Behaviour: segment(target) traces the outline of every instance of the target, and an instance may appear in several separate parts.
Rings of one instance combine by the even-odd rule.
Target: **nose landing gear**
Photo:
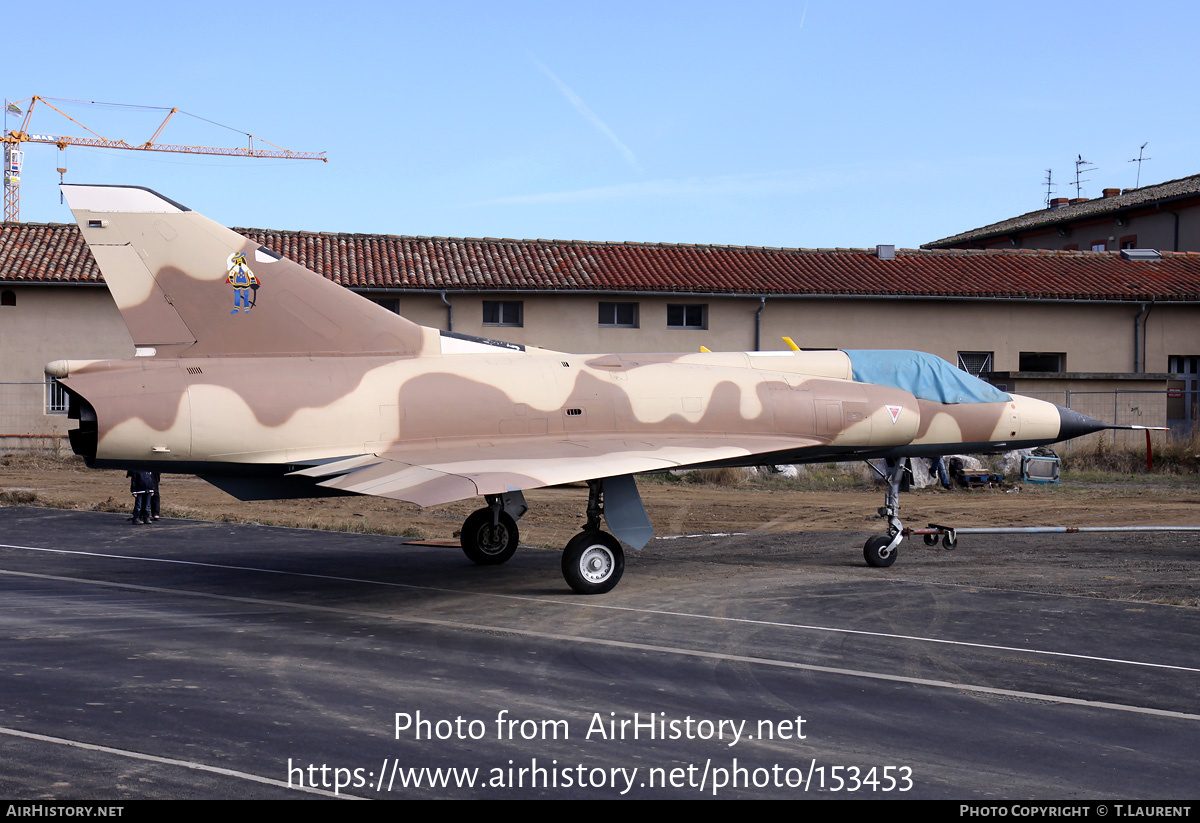
[[[889,458],[886,462],[886,472],[881,473],[887,482],[887,491],[885,497],[885,505],[878,510],[879,516],[887,519],[888,525],[886,534],[871,536],[864,545],[864,558],[870,567],[885,568],[891,566],[897,558],[899,544],[904,535],[903,525],[898,516],[900,488],[906,469],[904,460]]]

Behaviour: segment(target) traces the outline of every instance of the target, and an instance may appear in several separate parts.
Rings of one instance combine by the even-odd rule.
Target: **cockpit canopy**
[[[928,353],[905,350],[844,350],[845,354],[850,358],[854,380],[904,389],[918,398],[947,404],[1007,402],[1012,399],[1009,395],[941,358]]]

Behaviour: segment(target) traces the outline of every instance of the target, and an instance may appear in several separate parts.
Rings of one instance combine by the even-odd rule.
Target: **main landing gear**
[[[479,565],[499,565],[510,559],[515,552],[519,541],[519,531],[515,521],[511,516],[502,510],[489,508],[478,509],[468,517],[463,524],[460,540],[463,551],[470,560]]]
[[[621,579],[624,569],[624,551],[616,538],[600,529],[601,519],[604,513],[604,480],[590,480],[586,523],[584,530],[571,539],[563,551],[561,567],[564,579],[575,592],[582,594],[600,594],[612,590]],[[470,560],[479,565],[500,565],[512,557],[519,543],[517,521],[528,509],[520,491],[485,496],[487,507],[479,509],[466,518],[461,531],[460,541],[463,551]]]
[[[603,513],[603,480],[588,480],[589,494],[587,509],[587,520],[584,530],[571,539],[563,551],[561,566],[564,579],[574,591],[581,594],[599,594],[607,592],[614,588],[622,577],[624,569],[624,552],[616,538],[600,529],[600,520]]]

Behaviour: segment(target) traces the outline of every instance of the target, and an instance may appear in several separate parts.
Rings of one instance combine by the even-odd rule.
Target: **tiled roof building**
[[[349,288],[362,291],[419,290],[463,292],[685,293],[690,294],[792,296],[814,295],[911,296],[1037,300],[1200,301],[1200,253],[1165,253],[1158,259],[1131,262],[1117,252],[967,251],[896,250],[893,259],[882,259],[875,249],[797,249],[700,245],[419,237],[238,229],[243,235]],[[5,224],[0,235],[0,281],[14,283],[100,283],[104,282],[74,224]]]
[[[1200,174],[1135,189],[1104,189],[1102,198],[1052,199],[1049,208],[1031,212],[924,244],[925,249],[978,248],[1027,248],[1069,250],[1106,250],[1139,248],[1200,251]]]

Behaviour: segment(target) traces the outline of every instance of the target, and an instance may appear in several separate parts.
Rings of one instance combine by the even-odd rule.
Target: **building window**
[[[958,367],[963,370],[975,376],[994,371],[993,364],[993,352],[961,351],[958,354]]]
[[[46,413],[51,414],[65,414],[68,410],[68,397],[64,387],[51,377],[46,375]]]
[[[1019,352],[1019,372],[1065,372],[1065,353],[1025,352]]]
[[[523,326],[523,301],[490,301],[484,300],[483,305],[483,326],[508,326],[519,327]]]
[[[399,299],[386,297],[376,298],[369,298],[371,301],[393,313],[399,314]]]
[[[1106,251],[1107,249],[1106,241],[1102,240],[1096,240],[1091,243],[1090,248],[1091,251]]]
[[[10,290],[5,290],[0,293],[0,306],[16,306],[16,296],[14,291]]]
[[[707,304],[674,305],[670,304],[667,307],[667,328],[703,330],[707,328]]]
[[[598,322],[600,327],[627,328],[638,328],[638,303],[632,302],[623,303],[611,302],[599,302]]]
[[[1128,235],[1120,238],[1119,247],[1121,250],[1137,248],[1137,235]]]
[[[1079,243],[1070,243],[1072,244],[1067,244],[1063,246],[1063,250],[1070,251],[1079,251]]]

